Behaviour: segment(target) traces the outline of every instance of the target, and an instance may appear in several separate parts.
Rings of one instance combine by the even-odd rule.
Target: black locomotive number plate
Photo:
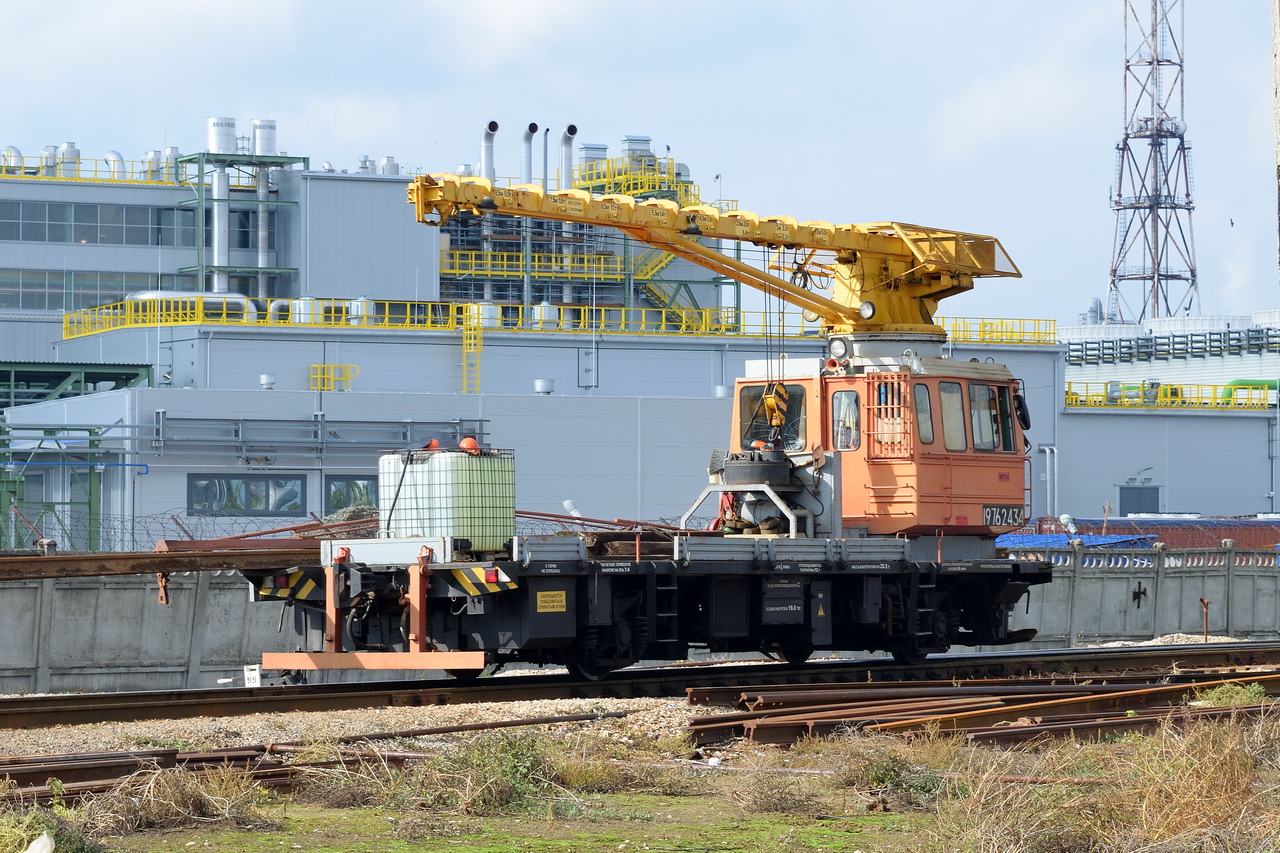
[[[983,505],[983,522],[984,526],[1000,527],[1005,526],[1019,527],[1024,524],[1023,505]]]

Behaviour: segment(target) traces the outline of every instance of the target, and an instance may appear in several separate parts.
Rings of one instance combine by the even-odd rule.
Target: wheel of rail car
[[[911,666],[922,664],[926,660],[928,653],[918,649],[911,649],[900,648],[889,650],[892,656],[895,661],[901,664]]]
[[[579,661],[573,661],[566,664],[569,673],[577,679],[585,681],[599,681],[603,679],[616,669],[621,667],[595,662],[590,663]]]
[[[467,682],[474,681],[480,677],[487,669],[446,669],[444,671],[447,675],[460,682]]]
[[[777,652],[787,664],[797,665],[806,662],[813,652],[813,647],[783,647]]]

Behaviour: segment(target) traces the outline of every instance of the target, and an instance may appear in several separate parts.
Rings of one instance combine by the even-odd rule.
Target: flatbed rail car
[[[453,544],[443,540],[359,540],[325,544],[329,566],[285,573],[247,572],[259,599],[286,599],[301,604],[309,647],[324,651],[264,655],[264,667],[277,670],[340,668],[444,669],[461,675],[508,663],[564,665],[581,677],[593,679],[640,660],[684,660],[696,649],[712,653],[760,652],[795,663],[824,650],[883,650],[908,663],[956,645],[999,645],[1031,639],[1035,630],[1009,631],[1007,616],[1032,586],[1050,581],[1048,564],[995,558],[937,559],[904,538],[808,539],[621,531],[558,536],[516,536],[510,560],[432,562],[418,559],[423,551],[448,553]]]

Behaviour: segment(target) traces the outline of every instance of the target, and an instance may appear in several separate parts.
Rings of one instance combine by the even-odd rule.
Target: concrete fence
[[[236,572],[175,574],[169,582],[170,605],[159,605],[157,581],[151,575],[0,583],[0,693],[19,693],[177,689],[242,684],[243,666],[259,662],[262,651],[292,651],[298,644],[293,613],[276,604],[250,604],[248,586]],[[1121,641],[1141,641],[1168,634],[1225,635],[1243,639],[1280,638],[1280,567],[1274,550],[1237,549],[1229,539],[1219,549],[1167,550],[1160,546],[1142,550],[1041,549],[1018,552],[1017,557],[1050,560],[1054,565],[1053,583],[1034,587],[1012,617],[1014,628],[1037,627],[1040,634],[1027,647],[1058,648]],[[413,673],[373,673],[326,673],[315,680],[412,677]]]
[[[1275,639],[1280,636],[1280,574],[1276,550],[1240,549],[1227,539],[1220,548],[1171,550],[1158,543],[1150,549],[1121,550],[1073,548],[1020,550],[1014,555],[1021,559],[1047,559],[1055,565],[1052,584],[1032,588],[1030,599],[1014,615],[1014,627],[1037,627],[1039,632],[1032,646],[1058,648],[1119,641],[1141,641],[1174,633],[1233,637],[1241,639]]]

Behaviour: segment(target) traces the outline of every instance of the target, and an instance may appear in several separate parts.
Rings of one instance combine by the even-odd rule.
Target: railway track
[[[1184,716],[1262,713],[1262,708],[1188,709],[1182,702],[1188,688],[1246,679],[1265,685],[1267,693],[1280,693],[1280,643],[1234,644],[1038,652],[1034,654],[950,656],[908,668],[887,660],[828,660],[796,667],[777,664],[708,664],[637,668],[587,685],[562,675],[533,675],[486,679],[470,684],[442,681],[0,698],[0,725],[30,727],[75,723],[401,705],[455,704],[552,698],[687,695],[689,703],[738,707],[737,711],[692,719],[689,732],[700,745],[740,737],[781,744],[846,728],[896,732],[932,724],[977,741],[1017,740],[1052,732],[1079,734],[1126,730],[1155,724],[1177,707]],[[181,768],[198,773],[210,768],[238,767],[268,788],[292,785],[299,770],[376,756],[382,761],[401,762],[424,758],[426,754],[382,749],[376,743],[453,732],[582,721],[630,713],[625,711],[464,724],[345,737],[330,745],[321,761],[315,759],[314,747],[299,742],[245,745],[195,752],[174,749],[0,757],[0,778],[7,777],[16,785],[9,798],[45,802],[55,798],[75,799],[108,790],[122,779],[144,770]]]
[[[1164,679],[1192,669],[1227,673],[1280,664],[1280,643],[1236,643],[1226,644],[1069,650],[941,656],[911,667],[886,659],[827,659],[796,666],[773,663],[726,663],[633,667],[596,682],[577,681],[564,674],[523,674],[461,682],[451,679],[391,682],[1,697],[0,728],[43,728],[61,725],[302,711],[324,711],[563,698],[621,698],[683,696],[689,688],[725,688],[719,704],[729,704],[744,687],[859,682],[947,681],[1038,676],[1130,675]]]

